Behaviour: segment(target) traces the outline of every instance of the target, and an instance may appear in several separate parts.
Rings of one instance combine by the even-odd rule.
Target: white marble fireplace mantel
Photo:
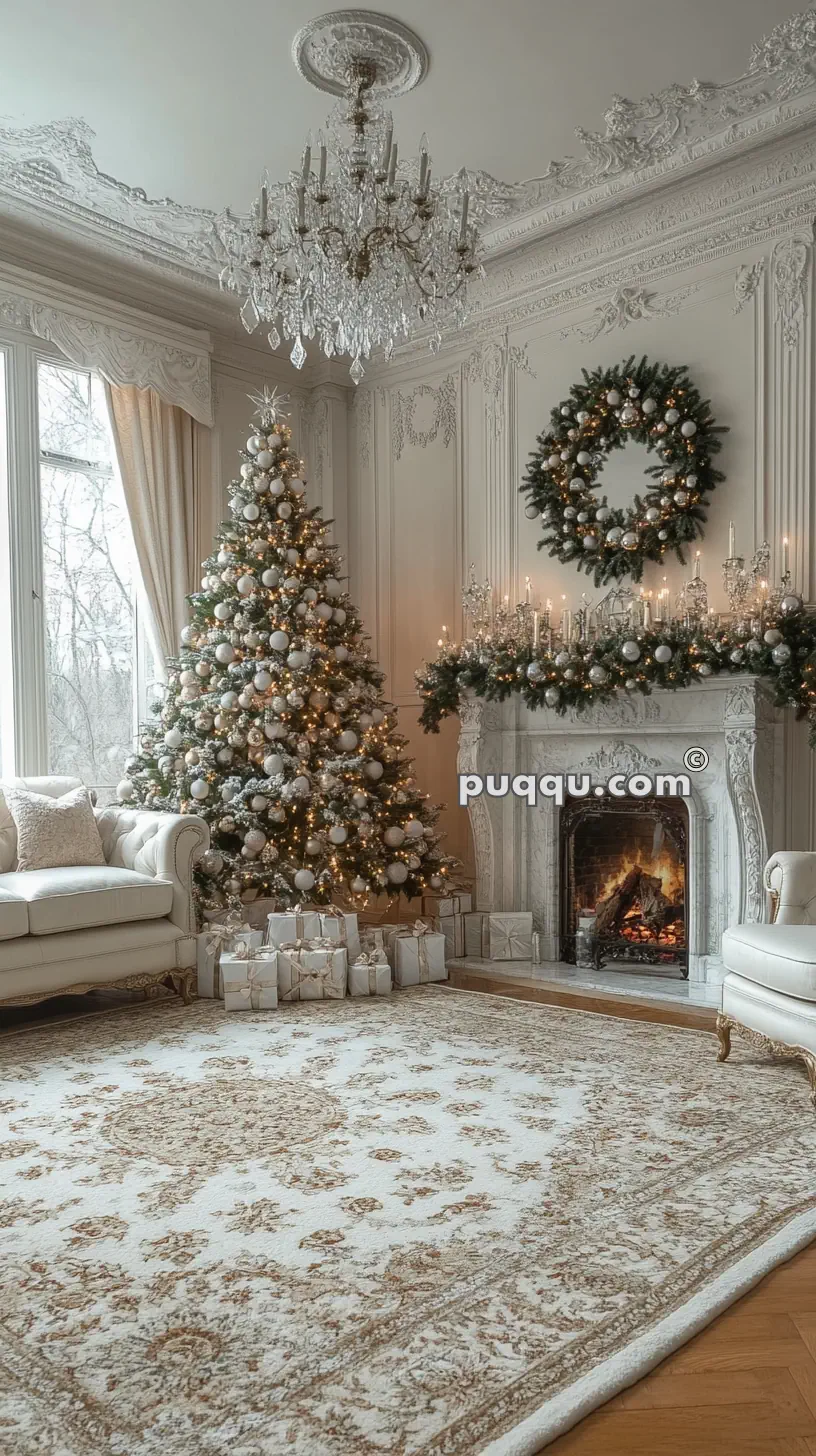
[[[640,693],[619,697],[584,714],[528,709],[517,694],[500,704],[472,698],[462,703],[458,766],[460,774],[586,773],[598,784],[614,773],[687,773],[682,758],[688,747],[700,746],[710,754],[707,768],[690,777],[688,856],[689,972],[691,980],[721,981],[720,937],[725,928],[740,921],[763,921],[769,912],[761,874],[770,850],[781,848],[778,807],[784,800],[782,713],[773,706],[773,692],[765,681],[749,676],[713,678],[675,692],[659,690],[644,698]],[[532,910],[541,938],[541,958],[558,961],[560,900],[559,809],[552,800],[540,799],[534,807],[511,794],[502,798],[483,795],[469,801],[477,868],[477,903],[480,908]]]

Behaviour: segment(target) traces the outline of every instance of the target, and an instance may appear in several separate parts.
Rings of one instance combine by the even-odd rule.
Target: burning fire
[[[648,862],[643,855],[628,853],[623,855],[616,870],[608,877],[597,897],[597,902],[607,899],[617,888],[631,870],[639,867],[649,875],[660,879],[662,891],[666,898],[674,902],[682,902],[685,888],[683,868],[676,863],[670,852],[664,850]]]

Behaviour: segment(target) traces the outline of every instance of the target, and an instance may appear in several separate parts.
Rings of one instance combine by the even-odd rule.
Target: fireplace
[[[625,802],[571,800],[561,809],[559,829],[561,869],[560,957],[564,962],[593,964],[596,969],[609,962],[633,965],[678,966],[684,976],[688,976],[687,881],[688,814],[683,801],[658,799],[630,800]]]
[[[682,867],[682,943],[664,949],[692,982],[722,982],[721,935],[729,925],[767,919],[768,908],[762,870],[770,848],[803,847],[811,843],[810,803],[801,786],[807,754],[807,725],[782,720],[771,686],[763,680],[719,674],[675,692],[627,695],[579,714],[571,708],[564,716],[549,708],[529,709],[516,694],[501,703],[463,696],[458,767],[460,773],[589,775],[592,784],[607,784],[613,773],[686,774],[686,750],[704,748],[710,761],[702,771],[689,773],[690,796],[658,801],[669,809],[660,850],[676,852]],[[575,932],[574,912],[596,906],[606,885],[582,877],[570,901],[566,889],[568,825],[578,828],[580,820],[566,815],[594,802],[604,805],[600,817],[587,816],[587,836],[629,835],[634,867],[651,873],[655,828],[653,817],[657,800],[569,799],[539,797],[534,807],[510,793],[498,798],[486,793],[468,801],[476,864],[476,904],[485,910],[532,910],[542,963],[559,963],[564,956],[564,937]],[[628,960],[652,977],[656,968],[643,963],[664,947],[623,934]],[[679,886],[670,892],[679,906]]]

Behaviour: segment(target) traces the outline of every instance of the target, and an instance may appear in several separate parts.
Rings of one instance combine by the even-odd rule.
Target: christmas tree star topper
[[[268,386],[264,385],[263,390],[248,396],[250,402],[256,406],[256,416],[266,423],[271,424],[278,420],[285,420],[288,416],[288,411],[283,407],[291,404],[291,396],[287,393],[279,392],[277,385],[270,390]]]

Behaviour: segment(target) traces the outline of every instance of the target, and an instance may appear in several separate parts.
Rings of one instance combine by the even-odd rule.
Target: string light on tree
[[[217,909],[271,895],[283,907],[308,896],[317,903],[381,893],[414,897],[447,882],[457,862],[441,853],[438,813],[416,786],[393,708],[382,696],[382,674],[371,659],[360,618],[342,583],[340,554],[327,540],[321,513],[305,505],[302,463],[293,452],[282,396],[266,389],[255,398],[256,420],[249,433],[240,472],[230,487],[230,517],[221,525],[213,554],[204,565],[201,590],[190,596],[191,622],[182,632],[179,658],[171,663],[158,723],[145,727],[140,752],[128,760],[119,799],[203,816],[210,828],[211,848],[195,869],[200,908]]]

